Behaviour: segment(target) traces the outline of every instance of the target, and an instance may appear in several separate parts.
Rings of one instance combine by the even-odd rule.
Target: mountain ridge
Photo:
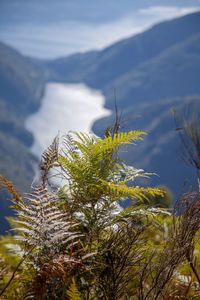
[[[59,77],[59,71],[62,75],[61,80],[65,81],[65,75],[67,81],[77,82],[83,80],[90,86],[94,88],[104,88],[100,77],[99,79],[98,74],[105,78],[103,82],[105,86],[106,72],[114,73],[116,68],[128,67],[128,69],[132,68],[145,60],[143,59],[149,59],[162,51],[169,47],[169,43],[173,44],[185,39],[196,31],[199,32],[198,26],[192,26],[198,22],[199,24],[200,12],[196,12],[170,21],[164,21],[143,32],[118,42],[100,51],[94,51],[81,54],[77,54],[63,58],[47,62],[48,67],[57,71],[56,75]],[[160,50],[155,44],[155,34],[157,36],[159,32],[164,27],[166,33],[158,36],[164,43]],[[151,52],[151,57],[150,55],[148,46],[152,44],[152,38],[154,38],[154,47],[153,47],[155,54]],[[73,62],[75,73],[69,68],[68,72],[68,65]],[[109,57],[112,56],[112,59],[108,67],[106,63]],[[80,63],[83,58],[84,63],[83,68],[83,75]],[[171,30],[173,29],[173,35],[169,41]],[[129,53],[129,59],[132,54],[131,61],[126,58]],[[87,58],[92,53],[91,61]],[[141,57],[141,48],[144,55]],[[95,68],[90,66],[95,63]],[[174,28],[174,25],[178,25],[178,28]],[[78,67],[76,64],[76,58],[78,61]],[[85,63],[89,61],[89,67]],[[92,82],[94,77],[96,82]],[[120,68],[120,74],[123,71]],[[88,76],[91,72],[90,79]],[[132,47],[135,52],[132,52]]]

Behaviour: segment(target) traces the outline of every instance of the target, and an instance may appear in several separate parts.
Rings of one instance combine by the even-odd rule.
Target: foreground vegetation
[[[199,192],[191,192],[182,196],[175,207],[173,212],[168,208],[163,207],[161,199],[165,200],[165,192],[159,188],[141,187],[135,184],[139,177],[148,177],[152,175],[126,165],[120,160],[119,153],[120,148],[143,138],[144,133],[139,131],[133,131],[126,133],[110,132],[108,129],[103,140],[92,135],[72,133],[65,136],[61,144],[56,138],[43,155],[40,166],[41,175],[32,188],[30,194],[23,197],[15,190],[11,182],[0,176],[1,185],[8,189],[12,196],[13,208],[16,212],[15,217],[9,219],[13,234],[2,237],[0,241],[0,299],[70,299],[74,300],[83,299],[134,299],[142,300],[149,299],[200,299],[200,249],[199,240],[200,196]],[[125,199],[132,199],[131,205],[127,208],[120,206]],[[52,180],[55,177],[60,180],[58,189],[52,186]]]

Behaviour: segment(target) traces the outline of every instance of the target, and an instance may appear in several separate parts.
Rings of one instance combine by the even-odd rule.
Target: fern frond
[[[77,155],[81,157],[85,155],[89,155],[91,150],[91,146],[95,143],[98,138],[94,135],[89,134],[85,133],[81,133],[74,132],[72,131],[64,137],[64,144],[66,148],[67,152],[67,157],[71,158],[75,158],[78,156]]]
[[[69,288],[66,293],[68,297],[69,300],[81,300],[82,298],[80,293],[78,289],[74,278],[73,277],[72,282]]]
[[[99,156],[103,158],[106,154],[113,152],[115,150],[120,146],[131,144],[135,141],[138,140],[142,140],[142,136],[146,133],[145,132],[137,130],[132,131],[119,133],[115,133],[114,136],[109,136],[103,139],[99,139],[94,145],[92,149],[92,154],[96,156]]]
[[[142,135],[146,134],[142,131],[137,130],[135,131],[131,131],[127,133],[115,133],[114,136],[108,136],[107,138],[101,139],[93,135],[89,135],[84,133],[74,133],[74,136],[70,135],[67,135],[64,140],[64,144],[66,148],[67,152],[63,157],[68,158],[69,161],[77,161],[78,158],[88,159],[92,162],[93,161],[99,161],[106,158],[106,155],[110,154],[120,146],[130,144],[137,140],[142,140]]]
[[[127,165],[123,163],[117,166],[117,170],[111,174],[110,178],[110,182],[111,181],[116,184],[120,182],[122,182],[126,183],[132,181],[132,182],[137,178],[148,178],[153,175],[157,175],[154,173],[148,173],[146,172],[142,169],[137,169],[131,166],[127,166]]]
[[[106,189],[113,199],[121,199],[125,198],[126,199],[129,197],[134,199],[135,198],[141,201],[146,200],[144,199],[148,200],[148,196],[161,196],[161,198],[164,194],[165,193],[161,190],[157,188],[152,188],[148,187],[146,188],[137,186],[135,187],[129,187],[125,184],[124,183],[116,184],[116,185],[112,183],[108,182],[101,182],[104,184],[104,188]]]
[[[12,201],[15,205],[22,201],[22,196],[20,194],[15,188],[12,182],[4,177],[5,176],[0,175],[0,186],[3,186],[13,197]]]
[[[74,241],[81,236],[79,233],[74,231],[74,229],[77,225],[70,221],[67,214],[61,211],[58,207],[58,199],[56,195],[52,192],[48,192],[47,188],[42,186],[40,187],[35,187],[32,193],[28,194],[27,198],[24,202],[19,204],[19,209],[17,213],[16,224],[18,226],[15,230],[18,234],[17,239],[31,246],[35,246],[39,251],[45,248],[50,249],[55,251],[63,244],[70,246],[71,242]]]
[[[53,141],[51,145],[46,149],[42,155],[42,158],[40,164],[40,169],[42,173],[42,181],[44,185],[47,180],[48,180],[48,174],[51,168],[52,169],[54,167],[56,162],[57,162],[58,158],[58,137],[56,137]]]
[[[171,216],[171,212],[167,209],[150,207],[144,207],[140,206],[134,207],[136,206],[129,206],[131,207],[124,208],[116,217],[115,221],[118,221],[124,218],[129,218],[134,216],[139,217],[144,217],[148,216],[150,217],[154,217],[158,215],[164,215]]]
[[[92,145],[93,145],[97,142],[99,138],[97,137],[93,134],[89,134],[80,132],[81,133],[74,132],[75,139],[74,140],[74,141],[80,151],[81,149],[84,154],[85,151],[86,155],[90,150]]]
[[[133,181],[138,177],[147,177],[153,175],[126,165],[122,163],[118,164],[118,159],[112,155],[119,146],[129,144],[138,139],[141,139],[145,132],[139,131],[132,131],[127,133],[116,133],[112,136],[108,136],[102,139],[81,133],[74,133],[74,136],[71,135],[65,139],[67,150],[73,149],[74,154],[69,153],[59,156],[58,160],[69,181],[69,198],[72,200],[68,200],[67,205],[75,218],[84,223],[86,227],[91,227],[90,223],[93,217],[92,206],[95,210],[95,226],[102,228],[110,225],[116,214],[116,207],[114,204],[119,200],[130,198],[140,202],[148,200],[149,196],[162,196],[164,192],[159,189],[137,187],[130,187],[125,184],[128,182]]]
[[[64,170],[73,186],[73,191],[77,188],[80,194],[82,190],[89,195],[99,194],[98,191],[102,194],[103,187],[102,180],[115,182],[117,177],[121,179],[125,175],[123,179],[124,183],[133,179],[138,176],[147,176],[147,174],[130,167],[125,169],[125,165],[120,166],[117,167],[116,159],[112,158],[110,155],[118,146],[131,143],[136,139],[140,139],[144,132],[138,131],[132,131],[127,133],[117,133],[112,137],[110,136],[104,139],[102,139],[81,133],[76,133],[74,139],[71,135],[69,139],[68,135],[65,140],[65,145],[68,151],[75,146],[76,150],[74,154],[67,152],[65,155],[59,156],[58,161]]]

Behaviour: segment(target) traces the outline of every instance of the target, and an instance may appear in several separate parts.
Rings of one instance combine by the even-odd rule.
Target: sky
[[[73,53],[105,48],[115,42],[143,31],[155,24],[162,21],[200,10],[200,0],[102,0],[100,1],[90,0],[0,0],[0,10],[1,14],[0,23],[0,41],[17,48],[21,53],[34,57],[43,58],[54,58],[68,55]]]

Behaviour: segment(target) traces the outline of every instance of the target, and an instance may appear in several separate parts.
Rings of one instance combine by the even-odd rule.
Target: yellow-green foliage
[[[70,189],[74,196],[76,192],[81,196],[79,201],[91,201],[91,199],[99,199],[101,197],[112,197],[112,200],[118,200],[130,197],[135,199],[142,200],[148,197],[146,196],[162,196],[163,192],[159,189],[134,187],[127,187],[125,178],[122,179],[117,183],[113,181],[114,174],[120,173],[120,168],[123,169],[123,164],[120,165],[120,161],[116,152],[118,148],[134,142],[141,139],[145,132],[137,131],[131,131],[127,133],[115,133],[113,137],[110,136],[102,139],[84,134],[75,134],[75,136],[67,136],[65,140],[66,155],[61,155],[58,160],[61,166],[69,179]],[[129,175],[127,170],[126,178]],[[139,176],[136,172],[135,177]]]
[[[72,282],[69,288],[70,289],[68,289],[66,294],[67,294],[69,300],[82,300],[80,293],[78,289],[74,278],[73,277]]]
[[[162,189],[138,186],[135,182],[138,177],[148,177],[152,175],[131,166],[127,166],[121,161],[119,153],[121,148],[142,139],[144,132],[138,131],[131,131],[127,133],[116,133],[101,139],[93,135],[81,133],[71,133],[65,136],[63,145],[58,147],[58,139],[54,140],[42,157],[40,183],[24,199],[19,195],[9,181],[0,176],[0,183],[7,187],[13,196],[13,207],[16,211],[16,216],[10,219],[15,235],[2,237],[0,241],[0,298],[4,300],[19,300],[24,299],[47,300],[96,300],[100,299],[113,300],[121,299],[144,300],[161,300],[174,299],[180,295],[186,299],[200,299],[199,288],[200,280],[197,276],[200,272],[199,230],[200,206],[199,194],[190,196],[194,205],[183,206],[182,212],[173,216],[168,208],[162,208],[162,199],[165,194]],[[64,181],[64,185],[57,189],[49,188],[49,172],[54,166]],[[119,202],[127,199],[132,199],[131,206],[124,208],[120,207]],[[158,198],[160,203],[155,203]]]

